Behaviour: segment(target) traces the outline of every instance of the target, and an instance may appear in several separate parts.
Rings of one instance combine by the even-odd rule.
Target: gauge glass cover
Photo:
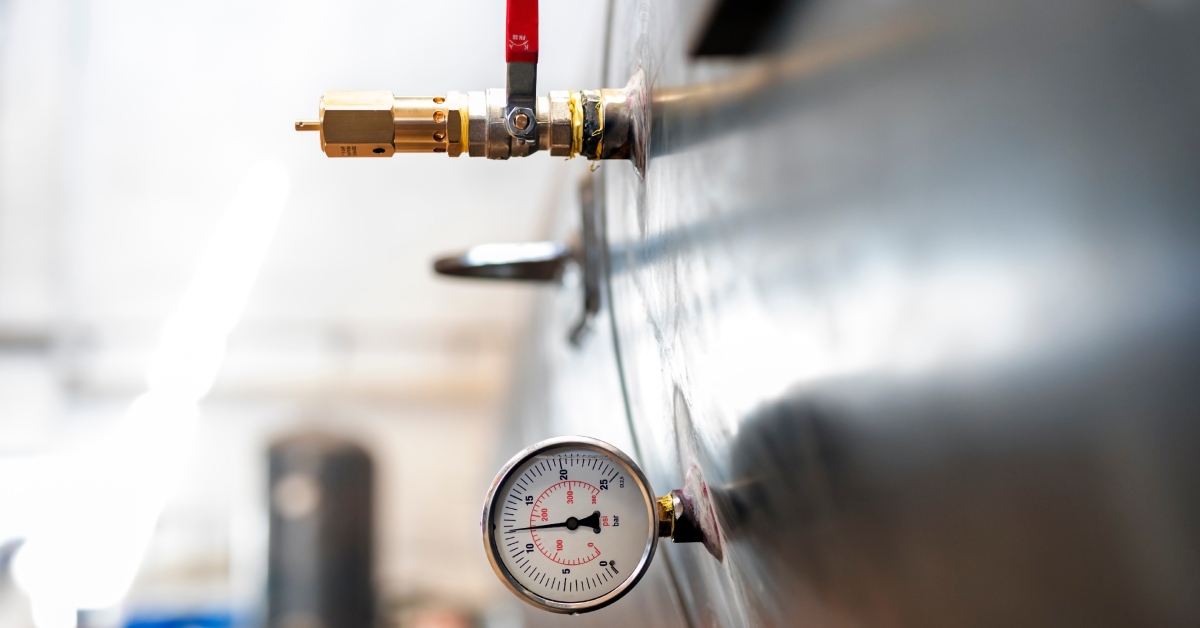
[[[521,452],[508,463],[493,483],[486,501],[483,521],[485,546],[493,568],[511,590],[529,602],[546,610],[575,613],[598,609],[615,601],[634,585],[648,567],[657,543],[657,519],[654,496],[641,470],[626,455],[607,443],[582,436],[547,440]]]

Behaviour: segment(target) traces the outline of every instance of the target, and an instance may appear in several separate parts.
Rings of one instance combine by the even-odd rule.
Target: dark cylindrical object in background
[[[270,529],[268,581],[268,628],[370,628],[374,620],[374,598],[372,584],[373,510],[373,466],[368,452],[354,444],[326,434],[301,434],[277,442],[269,449]]]

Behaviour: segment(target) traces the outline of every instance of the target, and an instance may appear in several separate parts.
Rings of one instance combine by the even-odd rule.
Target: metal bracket
[[[579,183],[579,194],[581,217],[580,235],[568,243],[550,242],[504,243],[477,245],[460,254],[438,258],[434,264],[434,271],[441,275],[479,279],[554,282],[560,281],[565,267],[570,260],[574,260],[582,270],[583,306],[579,319],[571,328],[568,339],[576,347],[581,346],[591,330],[593,320],[601,307],[601,291],[605,260],[602,205],[597,193],[600,173],[589,173]]]
[[[604,249],[602,204],[597,197],[597,189],[601,184],[600,179],[601,173],[597,172],[583,178],[579,186],[579,196],[581,211],[581,241],[582,249],[579,261],[583,276],[583,308],[579,319],[570,332],[569,339],[573,346],[581,346],[584,340],[590,334],[592,321],[601,308],[601,282],[603,277],[605,253]]]
[[[550,282],[559,280],[566,262],[574,256],[574,248],[555,242],[528,242],[524,243],[499,243],[476,245],[460,255],[438,258],[434,264],[434,271],[442,275],[481,279],[496,279],[522,281]]]

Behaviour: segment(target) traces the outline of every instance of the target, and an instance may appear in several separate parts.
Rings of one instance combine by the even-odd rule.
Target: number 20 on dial
[[[506,586],[529,603],[551,612],[578,613],[599,609],[617,600],[636,584],[648,568],[658,540],[658,514],[649,483],[635,463],[610,444],[583,436],[545,440],[519,453],[501,471],[491,486],[485,502],[482,524],[485,548],[491,565]]]

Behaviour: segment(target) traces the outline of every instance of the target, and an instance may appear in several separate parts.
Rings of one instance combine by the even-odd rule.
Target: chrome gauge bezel
[[[638,465],[619,449],[603,441],[584,436],[568,436],[544,440],[521,451],[504,466],[493,481],[485,499],[481,525],[485,552],[494,571],[507,588],[520,598],[533,606],[555,613],[573,614],[593,611],[608,606],[622,597],[637,584],[648,569],[656,549],[658,540],[658,516],[655,496],[648,481]],[[494,530],[493,513],[502,497],[499,491],[516,469],[529,459],[555,449],[581,449],[590,450],[610,456],[623,466],[642,493],[647,511],[647,542],[638,565],[620,585],[608,593],[595,599],[578,602],[562,602],[544,597],[526,588],[509,571],[501,559]]]

